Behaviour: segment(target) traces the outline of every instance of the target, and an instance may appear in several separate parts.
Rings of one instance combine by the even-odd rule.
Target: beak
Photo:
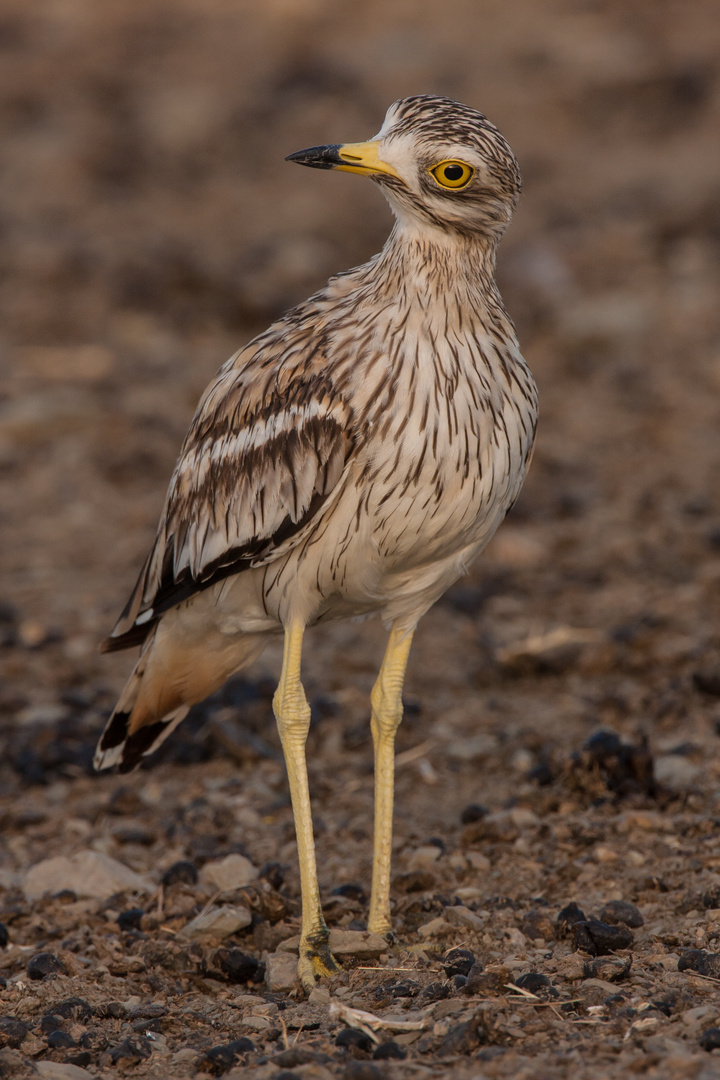
[[[399,175],[393,167],[379,158],[379,140],[362,143],[339,144],[314,147],[291,154],[285,160],[294,162],[310,167],[324,169],[333,169],[373,176],[386,175],[401,179]]]

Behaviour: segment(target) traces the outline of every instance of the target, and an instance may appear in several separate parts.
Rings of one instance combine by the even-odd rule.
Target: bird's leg
[[[375,812],[372,886],[368,930],[380,934],[387,934],[391,929],[390,906],[390,884],[394,788],[394,750],[395,736],[402,717],[402,689],[414,628],[400,627],[395,623],[392,628],[382,665],[371,695],[372,708],[371,725],[374,747],[375,769]]]
[[[304,627],[299,623],[292,623],[285,631],[283,663],[280,681],[273,699],[273,707],[278,727],[287,770],[297,839],[302,901],[302,921],[298,971],[301,982],[306,991],[311,990],[318,977],[333,974],[340,970],[329,949],[329,932],[322,913],[317,876],[311,809],[305,753],[305,746],[310,723],[310,709],[300,679],[301,652]]]

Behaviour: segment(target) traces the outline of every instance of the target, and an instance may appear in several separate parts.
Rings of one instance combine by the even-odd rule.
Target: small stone
[[[556,918],[556,937],[561,938],[572,936],[574,924],[581,922],[585,922],[586,918],[584,913],[575,902],[572,902],[561,909]]]
[[[310,1064],[318,1060],[318,1055],[312,1051],[293,1044],[290,1048],[273,1055],[271,1059],[272,1063],[279,1068],[286,1069],[294,1069],[304,1065]]]
[[[4,923],[0,923],[0,948],[4,948],[8,945],[9,937],[8,929]]]
[[[705,1030],[700,1037],[699,1044],[702,1049],[709,1052],[720,1048],[720,1028],[713,1027]]]
[[[442,960],[442,964],[447,977],[451,978],[457,975],[467,976],[475,963],[476,959],[473,953],[467,949],[459,948],[455,948],[448,951],[444,956]]]
[[[257,879],[259,875],[258,869],[245,857],[237,853],[233,853],[220,860],[216,860],[206,863],[202,868],[199,876],[202,883],[207,887],[224,892],[232,891],[246,886]]]
[[[716,979],[720,978],[720,954],[710,953],[705,950],[685,950],[676,964],[679,972],[687,970],[694,971],[701,975]]]
[[[559,993],[551,983],[549,978],[545,974],[534,972],[530,972],[513,979],[514,985],[545,1000],[559,998]]]
[[[509,972],[504,966],[494,966],[485,971],[482,961],[477,961],[469,971],[464,989],[465,994],[471,996],[490,996],[507,993],[506,984],[511,981]]]
[[[242,1055],[254,1049],[254,1045],[250,1039],[243,1037],[225,1044],[217,1045],[206,1052],[197,1063],[201,1068],[205,1066],[215,1073],[224,1073],[233,1067]]]
[[[335,1039],[335,1045],[341,1048],[359,1050],[365,1053],[370,1053],[373,1048],[373,1041],[364,1031],[354,1028],[345,1028],[338,1033]]]
[[[473,803],[465,807],[462,812],[460,820],[463,825],[473,824],[481,820],[488,815],[489,809],[481,804]]]
[[[484,1015],[482,1012],[478,1012],[470,1020],[457,1024],[450,1030],[441,1043],[439,1051],[441,1057],[453,1057],[457,1055],[470,1055],[488,1041]]]
[[[575,924],[573,928],[574,934],[574,947],[589,953],[593,956],[605,955],[620,949],[628,948],[632,945],[634,938],[631,930],[624,926],[610,926],[593,918]]]
[[[585,962],[583,966],[583,977],[587,979],[598,979],[605,982],[614,983],[620,982],[629,975],[632,965],[632,955],[622,958],[605,956]]]
[[[163,874],[161,880],[163,887],[168,888],[176,884],[196,885],[198,881],[198,872],[193,862],[182,860],[171,865]]]
[[[117,919],[118,927],[123,931],[139,930],[141,925],[142,918],[145,914],[145,910],[138,908],[131,908],[119,914]]]
[[[84,1068],[72,1063],[64,1062],[58,1062],[47,1060],[35,1061],[35,1068],[40,1076],[45,1080],[94,1080],[93,1075]]]
[[[60,961],[54,954],[47,952],[41,952],[33,956],[28,962],[26,970],[29,978],[33,980],[41,980],[47,977],[55,975],[64,971],[63,965]]]
[[[536,909],[531,909],[524,917],[520,929],[528,939],[549,941],[553,939],[555,935],[556,928],[551,917],[547,912]]]
[[[298,984],[298,958],[289,952],[275,952],[267,956],[265,979],[268,990],[272,992],[287,992]]]
[[[346,883],[334,889],[332,893],[333,896],[340,896],[364,905],[367,901],[367,895],[365,889],[358,883],[350,882],[352,883]]]
[[[400,1046],[397,1042],[391,1040],[381,1044],[373,1051],[373,1060],[405,1060],[407,1057],[407,1051]]]
[[[243,983],[251,981],[258,972],[259,964],[258,960],[250,954],[244,952],[238,948],[224,948],[218,950],[214,959],[230,982]]]
[[[240,906],[231,906],[227,905],[214,908],[200,914],[193,919],[179,932],[178,937],[194,940],[203,941],[221,940],[250,925],[252,921],[252,916],[248,908]]]
[[[28,1026],[18,1019],[11,1017],[2,1017],[0,1020],[0,1047],[5,1047],[18,1048],[27,1036],[29,1030]]]
[[[441,849],[437,846],[433,844],[427,844],[421,846],[414,850],[408,859],[407,864],[408,872],[422,870],[432,866],[438,860],[442,853]]]
[[[149,1058],[152,1052],[152,1045],[148,1039],[144,1038],[129,1038],[112,1048],[109,1052],[110,1059],[113,1065],[121,1061],[138,1061]]]
[[[627,926],[634,929],[644,926],[644,919],[638,908],[630,902],[622,900],[612,900],[605,904],[600,912],[600,920],[612,926],[622,922]]]
[[[657,783],[675,792],[684,792],[693,786],[701,771],[700,767],[683,756],[675,754],[659,755],[654,762],[654,777]]]
[[[48,1034],[46,1041],[48,1046],[52,1049],[68,1049],[77,1045],[77,1044],[70,1034],[57,1028]]]
[[[484,924],[483,919],[466,907],[462,905],[455,905],[444,908],[444,918],[450,925],[477,931],[482,931]]]
[[[27,898],[31,900],[37,899],[47,893],[53,894],[65,889],[73,890],[78,897],[91,897],[99,899],[106,899],[118,892],[151,892],[152,886],[148,881],[120,862],[96,851],[86,850],[77,853],[71,857],[57,856],[44,860],[30,868],[26,875],[23,888]]]
[[[452,932],[453,928],[441,915],[418,927],[417,932],[424,939],[442,936]]]

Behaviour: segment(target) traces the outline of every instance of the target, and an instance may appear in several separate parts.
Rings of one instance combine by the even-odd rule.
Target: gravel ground
[[[720,629],[720,317],[719,8],[709,0],[692,4],[516,0],[515,5],[364,0],[345,10],[324,0],[274,0],[252,7],[219,0],[44,2],[5,0],[0,17],[0,336],[1,665],[0,706],[0,1076],[78,1080],[131,1073],[139,1077],[371,1078],[720,1077]],[[394,898],[397,938],[392,944],[365,934],[371,847],[372,774],[367,700],[385,641],[375,621],[321,627],[307,636],[306,683],[316,719],[308,742],[321,886],[343,972],[305,998],[293,980],[292,940],[299,928],[299,886],[291,810],[270,704],[279,662],[277,647],[193,715],[151,764],[127,778],[90,773],[93,744],[129,669],[130,657],[97,655],[149,546],[174,458],[200,390],[227,355],[332,272],[363,260],[383,242],[390,218],[376,191],[362,180],[290,168],[282,156],[308,144],[368,138],[394,97],[418,91],[446,92],[485,110],[514,145],[527,190],[501,253],[500,284],[540,387],[542,417],[537,453],[522,497],[481,562],[421,623],[409,666],[405,721],[399,733]]]

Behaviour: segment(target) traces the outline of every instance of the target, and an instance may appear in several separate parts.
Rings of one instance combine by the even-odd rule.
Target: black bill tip
[[[323,169],[332,169],[344,163],[338,154],[342,144],[333,144],[308,148],[289,155],[284,160],[297,163],[309,167]]]

